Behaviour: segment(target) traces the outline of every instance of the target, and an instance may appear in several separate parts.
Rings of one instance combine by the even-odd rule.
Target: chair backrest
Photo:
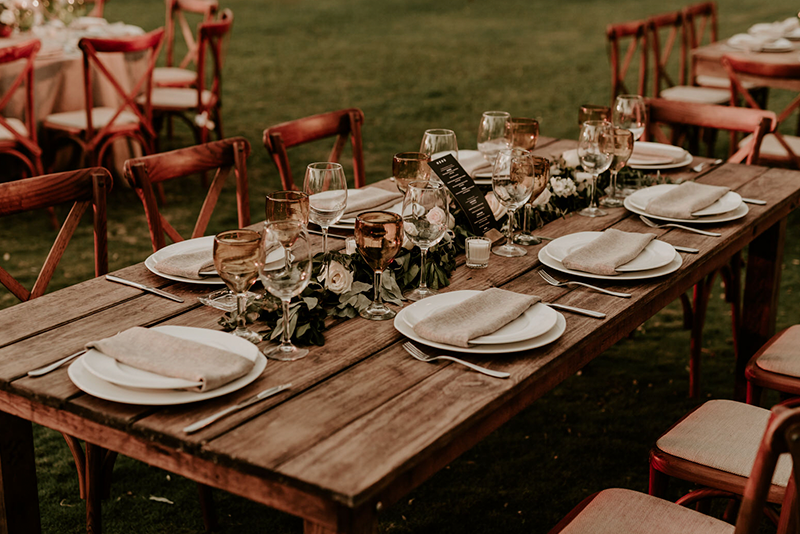
[[[17,61],[24,61],[25,63],[22,69],[13,80],[4,94],[0,94],[0,125],[12,135],[17,143],[26,149],[33,158],[30,158],[16,150],[4,151],[21,159],[27,166],[31,176],[43,174],[41,159],[42,152],[37,141],[34,100],[34,85],[33,66],[35,57],[41,46],[40,40],[32,40],[5,47],[0,49],[0,66]],[[19,131],[3,117],[2,112],[23,84],[25,89],[25,103],[24,107],[26,132]]]
[[[678,129],[682,126],[691,126],[718,129],[753,134],[754,141],[741,148],[728,159],[729,162],[753,164],[757,163],[761,144],[765,135],[773,131],[777,123],[777,118],[774,112],[726,106],[675,101],[656,98],[647,98],[648,112],[647,137],[658,142],[672,143],[661,130],[660,125],[666,124]]]
[[[616,97],[621,94],[645,94],[648,76],[648,48],[649,34],[647,21],[640,20],[617,24],[612,24],[607,27],[606,34],[609,47],[612,81],[612,93],[611,97],[612,105]],[[636,82],[636,87],[627,87],[632,83],[629,79],[629,73],[638,52],[638,73],[635,68],[631,73]],[[620,57],[620,47],[624,45],[627,41],[624,57]]]
[[[102,18],[104,15],[104,5],[107,0],[90,0],[86,2],[92,5],[92,9],[89,11],[88,16]]]
[[[123,112],[133,112],[137,117],[148,139],[140,139],[147,148],[156,135],[152,125],[152,112],[151,97],[153,69],[163,41],[165,29],[161,28],[140,36],[111,38],[82,38],[78,43],[83,53],[85,106],[87,114],[86,142],[88,150],[94,150],[100,142],[110,143],[108,137],[116,125],[116,121]],[[115,76],[107,64],[108,59],[97,55],[112,53],[122,54],[143,52],[149,55],[145,69],[129,91],[123,85]],[[91,110],[93,106],[93,76],[107,80],[121,101],[108,123],[99,130],[95,132]],[[137,105],[137,98],[142,93],[145,97],[141,103]]]
[[[208,22],[212,20],[219,7],[218,0],[166,0],[166,31],[165,35],[166,47],[166,54],[165,63],[167,67],[177,66],[181,68],[186,68],[192,63],[196,63],[198,52],[198,41],[193,30],[186,17],[187,13],[201,16],[203,22]],[[175,50],[176,22],[187,49],[185,56],[176,65],[174,56]]]
[[[688,44],[686,28],[682,12],[672,12],[651,17],[648,22],[650,32],[654,66],[653,71],[654,75],[652,96],[658,97],[662,88],[686,85],[686,77],[688,61]],[[677,50],[677,59],[672,53]]]
[[[21,179],[16,181],[0,183],[0,217],[29,211],[53,207],[64,203],[73,202],[72,207],[62,226],[31,290],[27,289],[7,271],[0,267],[0,282],[23,302],[43,295],[68,244],[74,234],[81,217],[91,205],[93,210],[95,275],[100,276],[108,272],[107,228],[106,223],[106,196],[113,183],[110,173],[104,168],[97,167]]]
[[[217,105],[215,104],[220,101],[222,77],[221,77],[224,58],[224,43],[231,30],[233,22],[233,12],[229,9],[225,9],[219,15],[219,19],[201,23],[198,32],[197,75],[196,89],[197,87],[198,116]],[[210,85],[208,89],[212,95],[212,99],[203,101],[202,95],[207,86],[207,59],[210,53],[213,66]]]
[[[339,162],[344,147],[349,136],[352,148],[354,182],[356,189],[366,185],[364,170],[361,127],[364,121],[364,113],[357,107],[311,116],[279,124],[266,129],[263,135],[263,141],[279,172],[283,188],[287,190],[297,189],[294,182],[287,153],[288,148],[330,137],[337,136],[327,161]]]
[[[710,1],[691,5],[684,7],[682,11],[687,34],[687,43],[690,50],[718,41],[718,32],[717,5],[715,1]],[[689,79],[689,84],[696,85],[696,68],[697,58],[690,54]]]
[[[208,143],[158,154],[127,160],[124,165],[124,175],[139,196],[143,204],[150,232],[153,250],[156,251],[166,246],[165,234],[174,242],[182,241],[183,237],[173,228],[160,212],[153,186],[162,182],[195,174],[217,170],[192,232],[191,239],[203,236],[226,180],[233,168],[236,176],[238,222],[240,229],[250,225],[249,200],[246,167],[246,159],[250,153],[250,144],[245,138],[237,137]]]

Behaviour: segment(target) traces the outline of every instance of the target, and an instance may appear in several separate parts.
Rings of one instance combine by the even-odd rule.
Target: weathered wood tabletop
[[[359,318],[337,323],[325,332],[326,344],[296,363],[270,361],[260,379],[235,393],[197,404],[163,407],[148,407],[108,402],[82,393],[68,378],[66,367],[35,380],[25,373],[79,350],[87,341],[109,336],[130,327],[172,324],[217,329],[220,312],[196,301],[209,287],[167,281],[150,273],[141,263],[118,271],[119,276],[163,288],[186,299],[182,304],[100,279],[90,280],[0,312],[0,491],[0,523],[11,532],[36,532],[39,520],[36,494],[30,421],[303,518],[308,532],[373,532],[379,510],[398,500],[546,392],[564,380],[750,244],[739,359],[742,364],[773,332],[786,217],[800,201],[800,172],[724,164],[698,177],[699,182],[728,185],[746,197],[767,200],[766,206],[752,205],[745,219],[703,227],[722,233],[722,238],[707,237],[675,229],[651,230],[625,209],[609,209],[609,216],[593,219],[574,216],[547,224],[539,234],[554,237],[585,230],[655,231],[667,243],[699,248],[699,255],[683,254],[683,266],[675,273],[656,279],[618,283],[597,281],[600,286],[632,293],[632,299],[622,299],[581,288],[567,289],[548,286],[539,277],[538,245],[521,258],[491,257],[489,269],[470,270],[460,261],[448,290],[483,289],[493,286],[541,296],[545,300],[606,312],[608,318],[601,320],[566,313],[567,331],[553,344],[525,352],[502,355],[465,355],[478,364],[512,373],[509,380],[492,379],[454,363],[424,364],[408,356],[400,346],[406,339],[388,322],[372,322]],[[267,387],[291,381],[292,389],[223,419],[191,436],[180,429]],[[536,153],[553,156],[575,146],[575,142],[542,139]],[[89,463],[97,449],[87,446]]]

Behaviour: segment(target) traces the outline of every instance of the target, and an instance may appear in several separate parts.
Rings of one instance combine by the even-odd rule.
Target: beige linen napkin
[[[692,214],[713,204],[730,191],[728,187],[708,185],[687,181],[667,192],[650,199],[645,208],[646,212],[653,215],[677,219],[691,219],[696,218]]]
[[[464,151],[459,154],[458,162],[469,175],[474,178],[477,173],[479,172],[483,175],[491,176],[493,167],[483,156],[479,151]]]
[[[201,279],[205,276],[199,273],[209,270],[213,270],[214,265],[213,256],[213,250],[209,248],[208,250],[203,250],[191,253],[172,255],[161,260],[156,263],[156,269],[163,274],[193,279]],[[212,275],[216,273],[208,273]]]
[[[85,345],[87,349],[94,349],[124,364],[164,376],[179,378],[202,383],[199,388],[190,388],[191,390],[205,392],[224,385],[246,374],[252,369],[254,362],[238,354],[200,343],[175,337],[158,331],[139,327],[133,327],[114,336],[97,341],[93,341]]]
[[[402,201],[403,197],[402,193],[394,191],[389,191],[375,187],[370,187],[357,190],[358,194],[348,195],[347,204],[342,219],[351,219],[356,217],[360,213],[373,210],[384,210]]]
[[[611,276],[618,274],[616,268],[629,262],[639,255],[656,235],[651,233],[644,234],[625,232],[611,228],[605,231],[598,238],[570,253],[562,260],[562,264],[569,269]]]
[[[413,330],[422,337],[431,341],[462,347],[469,347],[469,340],[492,333],[514,320],[529,308],[540,301],[540,297],[520,294],[497,288],[490,288],[460,303],[439,309],[417,323]]]

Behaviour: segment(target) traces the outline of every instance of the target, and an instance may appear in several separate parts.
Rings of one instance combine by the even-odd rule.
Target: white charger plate
[[[488,345],[519,342],[539,336],[547,332],[557,323],[557,312],[544,304],[538,303],[532,306],[516,319],[493,333],[471,340],[470,344],[481,345]],[[406,307],[403,317],[407,324],[412,328],[421,320],[442,307],[456,304],[481,293],[476,290],[462,290],[438,294],[414,303]]]
[[[679,186],[675,184],[659,184],[648,188],[640,189],[624,199],[624,206],[632,212],[661,220],[674,222],[705,223],[725,222],[738,219],[746,215],[750,211],[738,193],[729,192],[715,203],[708,207],[693,213],[699,218],[693,219],[684,219],[670,218],[654,215],[645,211],[645,207],[652,198]]]
[[[399,332],[412,340],[428,346],[454,352],[478,354],[499,354],[531,350],[549,344],[561,337],[566,329],[566,321],[563,315],[557,312],[556,324],[544,334],[531,339],[514,343],[509,343],[486,345],[478,345],[470,347],[460,347],[431,341],[417,335],[413,328],[405,321],[404,314],[407,309],[406,307],[395,316],[394,325]]]
[[[670,163],[656,165],[630,164],[628,166],[634,169],[641,170],[664,170],[681,168],[691,164],[694,158],[689,152],[686,152],[684,156],[681,160]]]
[[[336,223],[331,225],[330,228],[349,229],[354,229],[356,219],[354,218],[341,219]],[[400,198],[397,203],[386,209],[384,211],[395,213],[402,215],[402,210],[403,200],[404,199]],[[355,190],[348,190],[348,199],[352,198],[353,192],[362,191],[357,189]]]
[[[642,280],[654,278],[666,275],[676,271],[682,266],[682,259],[680,254],[676,254],[671,262],[661,267],[644,271],[626,272],[622,272],[617,275],[603,275],[569,269],[564,266],[561,262],[552,258],[546,251],[549,244],[539,249],[538,259],[544,265],[569,275],[587,278],[600,279],[619,281]]]
[[[238,390],[248,385],[257,379],[265,368],[267,361],[255,345],[227,333],[200,328],[171,326],[170,329],[180,329],[184,331],[184,337],[200,342],[205,342],[210,339],[224,343],[226,349],[254,361],[254,366],[248,374],[218,388],[206,392],[166,389],[144,389],[123,387],[97,377],[84,365],[84,355],[71,364],[68,370],[68,375],[76,387],[89,394],[102,399],[121,403],[141,405],[173,405],[191,403],[215,398]]]
[[[225,283],[217,276],[211,276],[200,279],[195,279],[161,273],[157,268],[158,262],[174,255],[192,253],[204,250],[213,250],[214,236],[206,236],[201,238],[191,239],[172,244],[165,247],[150,255],[145,261],[145,266],[153,273],[164,278],[176,281],[204,285],[219,285]]]
[[[669,264],[674,258],[677,252],[670,244],[654,239],[647,246],[635,259],[615,269],[619,272],[634,272],[655,269]],[[601,236],[603,232],[587,231],[566,235],[558,238],[549,243],[545,248],[548,255],[553,259],[560,262],[570,253],[588,244]]]

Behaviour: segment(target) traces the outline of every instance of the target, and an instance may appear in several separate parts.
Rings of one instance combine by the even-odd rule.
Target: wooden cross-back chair
[[[287,149],[296,146],[330,137],[336,136],[334,145],[326,161],[339,162],[344,148],[349,137],[352,150],[354,182],[356,189],[366,185],[363,160],[362,137],[363,112],[357,107],[311,116],[283,123],[267,128],[263,135],[263,142],[277,168],[281,178],[283,190],[298,190],[293,179]]]
[[[104,15],[104,7],[107,0],[87,0],[87,4],[90,4],[92,7],[87,16],[102,18]]]
[[[250,224],[249,200],[246,167],[246,160],[251,150],[249,142],[245,138],[237,137],[139,158],[127,160],[124,166],[124,175],[141,199],[148,223],[153,248],[155,252],[167,245],[166,236],[174,242],[183,241],[182,237],[160,212],[154,191],[154,186],[169,180],[216,170],[215,174],[191,235],[191,239],[203,236],[224,185],[232,170],[236,177],[238,220],[239,227],[244,228]]]
[[[763,79],[770,79],[778,83],[784,80],[790,80],[795,82],[800,79],[800,65],[793,63],[764,63],[751,60],[743,56],[725,55],[721,61],[729,76],[731,85],[730,93],[731,105],[737,105],[741,98],[746,106],[755,109],[762,109],[763,105],[754,98],[745,84],[747,76],[756,76]],[[787,164],[800,168],[800,137],[779,133],[777,125],[775,131],[765,137],[761,147],[760,156],[762,160],[772,163]],[[778,115],[778,125],[784,122],[800,105],[800,93]],[[739,147],[752,142],[749,136],[739,141]],[[732,146],[736,145],[736,138],[732,136]]]
[[[0,114],[0,153],[7,154],[19,159],[25,166],[29,177],[43,174],[42,157],[42,151],[37,141],[34,99],[34,87],[33,64],[41,45],[39,40],[32,40],[0,49],[0,65],[7,65],[14,62],[23,61],[24,65],[22,69],[13,80],[4,94],[0,95],[0,112],[2,112],[15,95],[18,90],[24,86],[25,96],[24,115],[24,122],[16,118],[6,118]]]
[[[780,455],[787,452],[791,455],[794,467],[786,490],[783,495],[780,517],[778,521],[778,534],[797,533],[798,505],[794,483],[800,459],[800,410],[777,405],[771,414],[766,412],[767,420],[756,449],[755,462],[750,458],[751,469],[749,478],[744,479],[741,504],[735,526],[672,502],[630,490],[618,489],[605,490],[588,497],[574,509],[550,532],[554,534],[562,531],[577,534],[583,532],[614,532],[706,534],[756,534],[759,529],[765,506],[770,500],[770,493],[773,488],[772,481]]]
[[[182,87],[193,86],[197,80],[197,72],[188,67],[197,63],[199,48],[199,36],[195,37],[194,31],[190,25],[186,15],[191,14],[200,16],[202,22],[211,22],[219,7],[218,0],[166,0],[165,66],[154,68],[153,80],[154,86],[171,87]],[[183,58],[177,61],[175,57],[176,34],[181,36],[186,48],[186,52]],[[176,33],[176,23],[179,31]]]
[[[162,28],[141,36],[112,38],[82,38],[79,42],[83,57],[85,110],[52,114],[44,120],[44,128],[54,133],[53,143],[62,137],[80,145],[84,165],[100,165],[108,149],[115,140],[126,137],[134,139],[141,145],[145,153],[152,153],[155,134],[152,124],[151,92],[152,88],[152,72],[163,41],[164,32]],[[109,68],[107,56],[102,57],[97,54],[146,53],[146,67],[131,88],[125,88]],[[107,81],[122,102],[116,107],[94,107],[94,85],[99,78]]]
[[[634,94],[645,95],[648,78],[649,32],[646,20],[638,20],[617,24],[612,24],[607,27],[606,32],[610,58],[612,83],[611,99],[612,105],[617,96],[621,94]],[[636,82],[636,87],[628,87],[627,82],[629,71],[634,63],[638,53],[638,73],[634,70]],[[623,58],[620,55],[621,47],[625,46],[627,42]]]
[[[683,8],[682,12],[687,33],[687,43],[690,50],[718,41],[718,30],[717,5],[715,1],[710,1],[690,5]],[[696,58],[690,55],[689,74],[689,84],[710,87],[729,88],[728,78],[704,75],[698,76],[696,72]]]
[[[219,140],[223,137],[221,109],[221,98],[222,72],[224,57],[224,44],[231,31],[234,18],[232,10],[226,9],[219,14],[219,19],[200,23],[198,31],[197,70],[192,87],[156,87],[152,95],[153,109],[159,125],[165,118],[175,116],[184,121],[193,130],[197,143],[204,143],[208,141],[210,131],[215,131]],[[209,59],[212,64],[209,69]]]

